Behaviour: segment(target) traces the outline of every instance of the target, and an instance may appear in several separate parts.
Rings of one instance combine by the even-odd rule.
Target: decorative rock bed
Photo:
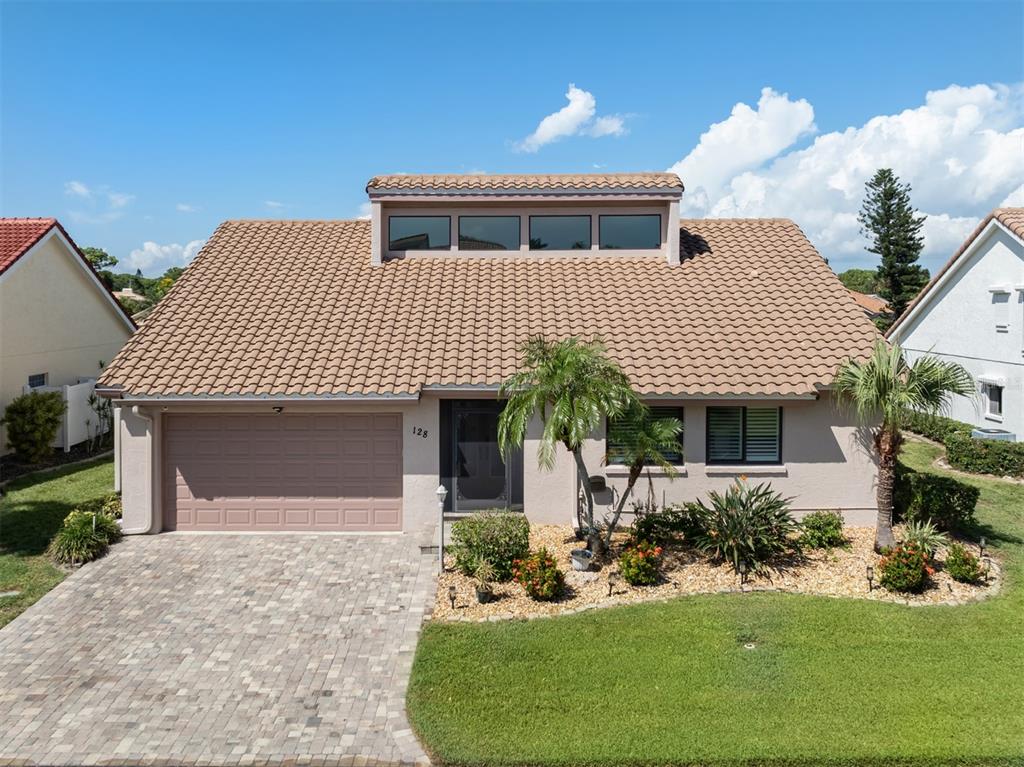
[[[447,557],[445,571],[439,578],[432,619],[452,621],[494,621],[508,619],[527,619],[573,613],[594,608],[661,600],[699,593],[773,591],[876,600],[914,606],[931,605],[958,605],[984,598],[998,591],[1002,572],[994,556],[987,582],[975,585],[956,582],[943,570],[944,552],[938,551],[936,571],[921,594],[896,594],[877,585],[879,556],[873,552],[874,528],[850,527],[843,529],[849,545],[829,550],[808,550],[804,554],[773,562],[770,578],[749,574],[744,584],[728,565],[713,563],[708,557],[684,547],[667,548],[663,557],[660,584],[647,587],[633,587],[618,579],[609,597],[609,573],[618,570],[615,557],[585,573],[571,570],[570,551],[581,546],[568,526],[532,526],[530,533],[531,550],[546,546],[565,573],[566,589],[560,601],[540,602],[530,599],[516,582],[494,584],[494,600],[481,605],[476,598],[473,579],[462,575],[453,569],[453,560]],[[875,566],[876,582],[870,592],[865,574],[867,565]],[[616,558],[627,538],[618,534],[613,542],[613,553]],[[454,610],[449,599],[449,587],[457,588]],[[963,542],[972,553],[979,554],[977,545]]]

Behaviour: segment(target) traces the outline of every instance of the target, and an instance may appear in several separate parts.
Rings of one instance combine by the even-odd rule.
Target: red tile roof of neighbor
[[[415,175],[409,174],[376,176],[369,181],[366,188],[368,192],[384,192],[391,191],[432,193],[478,191],[588,192],[638,190],[657,192],[675,191],[679,193],[683,192],[683,183],[675,173],[645,173],[575,174],[507,174]]]
[[[0,274],[13,264],[48,232],[53,226],[59,226],[55,218],[0,218]]]
[[[814,395],[847,356],[866,357],[879,334],[798,227],[788,220],[709,220],[681,222],[679,266],[667,263],[664,255],[618,256],[602,253],[577,256],[413,257],[371,266],[371,229],[368,221],[229,221],[220,226],[178,282],[107,369],[100,382],[128,396],[254,396],[415,395],[430,386],[496,386],[516,370],[523,342],[536,333],[552,338],[601,336],[641,393],[681,395]]]
[[[1024,241],[1024,208],[1018,207],[996,208],[984,218],[953,255],[933,277],[907,307],[903,313],[887,331],[886,336],[891,337],[896,328],[900,327],[913,310],[930,292],[934,286],[955,264],[993,220],[997,221],[1020,240]]]
[[[849,290],[850,294],[858,305],[865,310],[875,314],[882,314],[889,311],[889,306],[885,300],[875,295],[862,293],[854,290]]]

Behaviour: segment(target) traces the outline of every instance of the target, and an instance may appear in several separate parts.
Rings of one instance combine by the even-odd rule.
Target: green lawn
[[[52,473],[23,478],[8,485],[6,494],[0,501],[0,592],[18,590],[20,596],[0,598],[0,627],[12,620],[65,578],[64,573],[52,565],[45,553],[46,548],[68,513],[83,502],[104,497],[113,491],[113,462],[110,458],[81,466],[75,466]]]
[[[426,627],[419,645],[408,696],[411,721],[429,751],[443,763],[494,765],[682,765],[944,764],[953,765],[1024,764],[1024,487],[973,478],[982,491],[979,512],[980,528],[1006,564],[1006,587],[999,597],[964,607],[919,607],[781,594],[712,595],[680,598],[671,602],[601,610],[557,619],[489,624],[431,624]],[[906,448],[906,463],[925,470],[939,449],[914,442]],[[757,643],[755,651],[742,648],[750,640]]]

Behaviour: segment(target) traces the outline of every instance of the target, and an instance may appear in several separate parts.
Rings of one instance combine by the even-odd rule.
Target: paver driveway
[[[384,764],[426,761],[405,717],[404,698],[417,635],[433,586],[431,559],[422,557],[410,536],[166,534],[125,539],[104,559],[83,567],[0,632],[0,763],[85,764]]]

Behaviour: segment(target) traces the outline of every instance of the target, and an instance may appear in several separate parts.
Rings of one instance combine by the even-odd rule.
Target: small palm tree
[[[646,467],[654,465],[662,469],[666,477],[674,479],[679,472],[664,454],[669,452],[682,453],[683,449],[678,439],[684,425],[676,418],[651,419],[649,408],[641,404],[630,409],[619,421],[621,426],[619,442],[616,446],[615,455],[607,457],[621,461],[628,469],[627,485],[619,499],[606,531],[605,545],[610,546],[612,536],[634,487]]]
[[[538,450],[538,463],[542,469],[552,470],[559,443],[573,456],[584,491],[585,503],[585,523],[592,548],[600,548],[601,539],[594,525],[594,501],[582,452],[583,442],[598,429],[606,418],[615,418],[641,405],[628,377],[617,363],[608,357],[606,346],[598,339],[585,341],[572,337],[559,341],[549,341],[541,337],[533,337],[524,344],[521,368],[502,385],[499,396],[508,400],[498,422],[498,440],[503,456],[523,444],[529,423],[538,416],[544,427]]]
[[[936,413],[947,408],[953,395],[971,395],[974,391],[974,380],[960,364],[942,361],[930,356],[921,357],[909,365],[900,347],[878,340],[866,362],[860,362],[850,359],[840,365],[832,385],[837,398],[851,407],[862,421],[880,424],[873,434],[873,441],[879,457],[879,473],[877,491],[878,510],[875,546],[879,551],[892,545],[893,495],[898,454],[903,440],[901,430],[913,412]]]

